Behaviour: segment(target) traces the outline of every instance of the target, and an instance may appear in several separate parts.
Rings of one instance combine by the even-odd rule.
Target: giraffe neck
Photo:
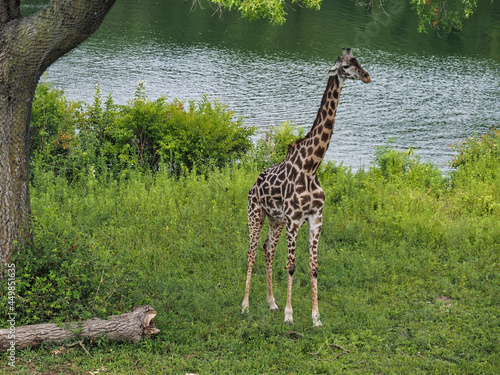
[[[340,94],[342,88],[343,80],[336,75],[329,78],[316,119],[309,133],[302,139],[291,145],[287,157],[290,160],[306,173],[315,173],[324,157],[328,148],[333,131],[336,112]]]

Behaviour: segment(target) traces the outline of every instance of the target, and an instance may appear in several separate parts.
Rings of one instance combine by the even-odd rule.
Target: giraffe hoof
[[[271,311],[278,311],[279,309],[274,300],[273,298],[269,303],[270,312]]]
[[[242,314],[245,314],[249,312],[249,304],[247,304],[243,303],[242,306]]]
[[[315,322],[313,322],[313,327],[318,328],[323,326],[320,320],[319,320]]]
[[[313,327],[322,327],[322,324],[320,320],[319,314],[313,316]]]

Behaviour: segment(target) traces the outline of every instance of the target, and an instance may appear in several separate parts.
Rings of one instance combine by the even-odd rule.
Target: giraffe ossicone
[[[326,195],[320,185],[316,172],[327,151],[334,128],[334,122],[341,89],[346,79],[359,80],[366,83],[372,82],[370,76],[353,56],[352,50],[343,48],[343,55],[339,57],[328,73],[328,82],[314,124],[307,135],[291,144],[283,161],[268,168],[260,175],[250,190],[248,198],[248,221],[250,232],[250,247],[247,255],[248,267],[245,294],[242,304],[242,313],[249,312],[249,295],[252,272],[256,257],[256,251],[266,216],[269,223],[269,232],[263,246],[266,263],[267,301],[271,310],[278,310],[273,294],[272,281],[272,268],[275,249],[283,229],[286,228],[288,255],[286,268],[288,275],[287,298],[285,309],[285,322],[293,323],[292,297],[293,275],[296,269],[295,250],[298,230],[307,221],[309,225],[309,270],[312,293],[312,318],[314,326],[322,326],[318,309],[317,285],[318,269],[317,251],[322,223],[322,211]]]

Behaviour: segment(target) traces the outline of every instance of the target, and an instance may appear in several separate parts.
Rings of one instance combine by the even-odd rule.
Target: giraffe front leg
[[[293,275],[294,271],[295,273],[295,268],[294,266],[292,267],[287,267],[288,275],[287,300],[284,312],[285,313],[285,317],[284,319],[285,323],[293,323],[293,311],[291,301],[292,297]]]
[[[320,216],[312,220],[312,224],[310,221],[310,236],[309,240],[310,244],[310,255],[309,270],[311,282],[312,298],[312,318],[314,327],[318,327],[322,326],[318,306],[317,284],[318,270],[317,251],[319,238],[322,225],[322,217]]]
[[[298,224],[293,223],[287,226],[287,236],[288,254],[287,265],[288,279],[287,296],[287,300],[284,313],[285,313],[285,317],[284,321],[287,323],[293,323],[292,295],[293,281],[293,275],[295,271],[296,267],[295,252],[296,243],[296,239],[299,227]]]

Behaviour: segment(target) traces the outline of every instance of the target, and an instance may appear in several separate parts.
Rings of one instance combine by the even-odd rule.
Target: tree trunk
[[[16,247],[21,248],[32,243],[30,227],[29,164],[31,106],[38,81],[45,70],[56,60],[77,46],[95,32],[116,0],[52,0],[49,5],[30,17],[21,18],[20,0],[0,0],[0,279],[3,273],[3,269],[10,261],[12,253]]]
[[[18,350],[37,346],[44,342],[58,343],[69,339],[81,337],[94,339],[100,335],[110,340],[117,341],[125,341],[140,342],[145,336],[149,337],[160,332],[154,324],[153,319],[156,315],[156,311],[149,305],[145,305],[140,307],[136,307],[133,312],[111,316],[106,320],[95,318],[82,322],[65,324],[60,327],[53,323],[16,327],[15,330],[9,329],[0,329],[0,352],[4,352],[14,347]]]

